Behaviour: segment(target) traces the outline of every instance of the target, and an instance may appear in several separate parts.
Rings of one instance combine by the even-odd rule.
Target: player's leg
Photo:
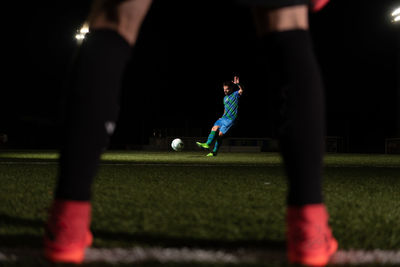
[[[210,132],[206,142],[205,143],[197,142],[196,143],[198,147],[206,149],[209,149],[211,144],[212,144],[217,137],[220,126],[219,124],[219,120],[217,120],[217,121],[212,128]]]
[[[290,184],[288,200],[288,205],[300,205],[314,203],[322,203],[322,187],[321,183],[323,154],[324,148],[325,124],[324,91],[321,77],[312,46],[312,42],[308,28],[308,10],[306,5],[294,6],[271,10],[263,9],[256,9],[256,18],[266,25],[264,39],[265,48],[268,49],[268,60],[277,73],[273,76],[280,90],[284,90],[284,104],[281,110],[281,124],[279,130],[282,152],[287,168]]]
[[[269,56],[268,60],[272,65],[276,79],[275,84],[284,89],[285,101],[283,109],[283,118],[280,130],[280,143],[289,181],[287,221],[288,255],[290,261],[310,265],[325,265],[336,248],[337,244],[328,225],[328,214],[323,203],[322,190],[322,165],[324,146],[325,127],[323,86],[319,69],[312,47],[312,42],[308,28],[308,5],[297,5],[273,9],[257,8],[254,13],[260,33],[264,35],[265,47]]]
[[[216,138],[216,140],[214,146],[214,147],[211,153],[207,154],[207,156],[217,156],[219,149],[222,144],[225,132],[223,128],[224,127],[221,127]]]
[[[60,157],[60,164],[58,181],[55,192],[55,196],[46,226],[45,245],[45,256],[52,261],[81,263],[83,259],[86,246],[90,245],[92,237],[89,230],[91,207],[91,184],[96,173],[101,152],[106,148],[110,136],[114,130],[118,114],[118,100],[123,72],[126,65],[140,25],[150,5],[151,0],[142,0],[124,1],[110,0],[95,2],[90,22],[90,32],[80,47],[73,64],[68,83],[68,94],[63,141]]]
[[[214,125],[211,130],[209,135],[207,139],[207,145],[211,145],[215,140],[218,135],[219,129],[220,129],[220,125]]]
[[[214,145],[213,151],[206,156],[216,156],[218,153],[220,147],[221,147],[223,140],[223,139],[234,124],[234,122],[235,121],[222,118],[221,118],[219,123],[220,125],[219,132]]]

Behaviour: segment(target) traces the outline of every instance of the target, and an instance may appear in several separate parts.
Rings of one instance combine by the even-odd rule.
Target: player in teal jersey
[[[212,152],[206,155],[209,156],[216,156],[220,147],[222,143],[222,139],[233,125],[235,124],[238,114],[239,100],[243,92],[243,87],[239,83],[239,77],[235,75],[233,81],[228,81],[223,83],[223,88],[225,96],[223,100],[224,106],[224,112],[221,118],[218,119],[214,124],[208,137],[207,142],[203,143],[197,141],[196,143],[200,148],[209,149],[211,144],[215,141],[215,144]]]

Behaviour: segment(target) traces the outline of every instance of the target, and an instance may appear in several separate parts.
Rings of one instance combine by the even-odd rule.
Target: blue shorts
[[[219,118],[214,124],[214,126],[218,126],[220,127],[219,130],[221,133],[225,135],[228,131],[234,124],[235,122],[234,120],[230,120],[225,118]]]

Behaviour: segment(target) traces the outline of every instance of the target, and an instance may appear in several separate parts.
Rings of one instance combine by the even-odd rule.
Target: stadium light
[[[392,18],[392,22],[394,23],[398,23],[400,20],[400,7],[396,8],[391,14]]]
[[[76,40],[77,38],[78,43],[81,43],[85,37],[86,34],[89,33],[89,28],[87,24],[84,24],[75,36]]]

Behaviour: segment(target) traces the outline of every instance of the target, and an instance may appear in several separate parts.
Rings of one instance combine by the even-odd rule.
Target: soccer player
[[[235,124],[238,114],[239,100],[243,92],[243,87],[239,83],[239,77],[235,75],[233,81],[227,81],[223,83],[223,88],[225,96],[223,100],[224,108],[224,112],[221,118],[218,119],[214,124],[208,137],[207,142],[203,143],[197,141],[196,143],[200,148],[209,149],[211,144],[215,141],[214,147],[212,152],[206,155],[209,156],[216,156],[220,147],[222,143],[222,139],[227,133],[231,127]]]
[[[47,259],[54,262],[82,263],[84,257],[85,249],[92,244],[92,235],[90,231],[91,211],[91,186],[98,167],[100,156],[114,130],[118,112],[118,96],[123,72],[129,58],[131,48],[135,43],[142,22],[151,4],[151,0],[96,0],[93,5],[89,19],[90,32],[81,46],[72,68],[68,86],[70,94],[67,111],[64,141],[61,151],[59,173],[54,198],[46,225],[44,240],[44,252]],[[328,222],[328,213],[323,203],[322,190],[322,167],[325,119],[324,114],[323,85],[312,47],[312,43],[308,29],[308,7],[313,11],[319,11],[329,0],[247,0],[242,0],[247,4],[253,5],[255,18],[260,33],[265,42],[264,49],[270,56],[269,62],[273,67],[278,88],[285,88],[286,100],[282,125],[280,129],[280,143],[289,181],[287,217],[286,222],[287,230],[288,257],[290,262],[313,266],[324,266],[337,248],[337,242],[332,235]]]

